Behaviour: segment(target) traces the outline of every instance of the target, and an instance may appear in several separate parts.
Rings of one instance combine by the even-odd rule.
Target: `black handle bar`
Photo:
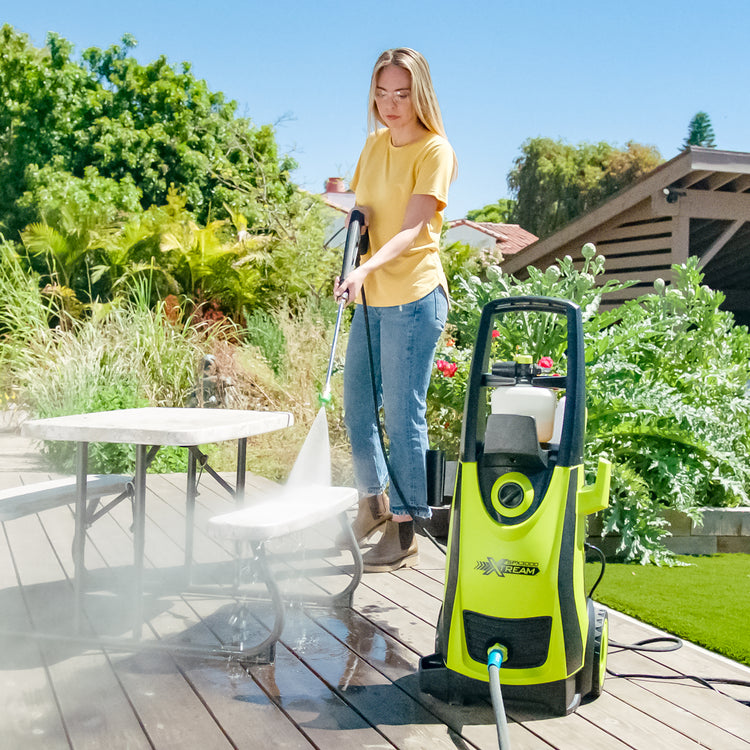
[[[360,211],[355,209],[350,216],[345,243],[342,267],[340,278],[342,282],[355,267],[357,263],[358,255],[362,252],[366,252],[367,246],[367,235],[362,235],[362,228],[364,227],[365,219],[364,214]]]

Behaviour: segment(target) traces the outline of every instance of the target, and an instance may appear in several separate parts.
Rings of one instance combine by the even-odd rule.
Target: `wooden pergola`
[[[724,308],[733,312],[738,323],[750,324],[750,153],[691,147],[585,215],[575,220],[548,237],[537,241],[503,262],[503,271],[523,276],[523,269],[531,265],[543,269],[565,254],[582,263],[581,247],[591,241],[607,259],[604,279],[635,280],[635,284],[627,289],[607,296],[604,303],[610,307],[650,291],[656,278],[671,281],[671,265],[685,263],[689,256],[697,256],[707,285],[726,294]]]

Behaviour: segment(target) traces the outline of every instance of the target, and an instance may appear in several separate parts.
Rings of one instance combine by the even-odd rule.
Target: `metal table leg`
[[[349,547],[352,553],[354,564],[353,576],[351,580],[344,590],[336,594],[331,597],[332,602],[336,605],[348,607],[352,607],[353,603],[353,596],[354,592],[361,581],[363,570],[363,560],[361,550],[357,542],[346,512],[339,514],[339,521],[344,534],[347,538]]]
[[[134,605],[133,638],[137,640],[141,637],[144,615],[143,590],[143,578],[145,547],[145,504],[146,482],[146,445],[136,445],[136,466],[134,482],[134,507],[133,511],[134,543],[134,576],[133,589]]]
[[[235,497],[236,503],[238,507],[244,506],[246,470],[247,450],[247,438],[238,438],[237,459]]]
[[[82,630],[84,596],[86,519],[87,503],[87,481],[88,443],[79,442],[77,447],[76,466],[76,485],[77,491],[75,513],[75,532],[73,548],[74,576],[74,630],[76,634],[80,634]]]
[[[195,508],[197,492],[197,461],[194,452],[188,447],[187,497],[186,502],[185,553],[185,572],[187,584],[190,585],[192,578],[193,546],[194,540],[194,528]]]
[[[274,612],[274,621],[271,631],[263,641],[253,646],[248,646],[245,633],[240,631],[235,648],[225,649],[231,654],[238,656],[241,664],[273,664],[275,660],[275,647],[283,631],[285,616],[285,608],[280,589],[274,577],[266,557],[264,543],[250,544],[252,550],[254,563],[258,565],[262,577],[270,596]],[[237,594],[239,600],[238,607],[241,612],[243,607],[247,607],[247,603],[242,603],[239,588],[242,582],[238,582]]]
[[[236,477],[234,495],[236,507],[241,509],[244,505],[246,474],[247,446],[247,438],[239,438],[237,445],[237,454]],[[241,582],[242,552],[243,543],[240,541],[234,541],[234,566],[233,577],[235,587],[239,588]]]

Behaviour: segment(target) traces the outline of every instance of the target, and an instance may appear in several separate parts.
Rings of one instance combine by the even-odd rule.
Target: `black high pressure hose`
[[[405,504],[411,515],[418,533],[428,538],[443,554],[447,553],[446,547],[439,542],[426,528],[426,519],[419,518],[414,512],[414,508],[401,490],[392,468],[385,445],[383,430],[378,407],[377,390],[375,382],[375,371],[368,312],[365,292],[363,287],[361,291],[362,305],[367,341],[373,403],[379,439],[391,484]]]
[[[375,383],[375,372],[368,312],[365,291],[362,287],[361,296],[367,342],[373,401],[373,405],[380,443],[391,484],[403,501],[412,516],[417,531],[428,538],[445,555],[447,549],[437,541],[426,528],[424,519],[419,518],[414,514],[415,509],[401,491],[391,466],[385,446],[384,436],[377,403],[377,391]],[[342,269],[339,279],[343,280],[359,263],[362,251],[366,252],[369,245],[369,237],[367,233],[361,234],[361,230],[365,225],[365,216],[360,210],[356,209],[351,212],[347,229]],[[333,366],[333,359],[342,313],[347,297],[343,297],[339,302],[338,312],[325,385],[319,399],[323,405],[330,403],[330,383]]]

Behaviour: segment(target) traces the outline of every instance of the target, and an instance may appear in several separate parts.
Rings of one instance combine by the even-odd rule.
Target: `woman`
[[[455,154],[447,140],[426,60],[415,50],[402,48],[385,51],[377,61],[372,74],[369,99],[370,134],[359,159],[351,184],[369,232],[370,250],[344,281],[336,280],[334,296],[367,303],[378,409],[374,405],[368,344],[362,305],[356,308],[349,336],[344,379],[345,422],[351,443],[355,475],[362,495],[354,528],[357,541],[363,541],[380,529],[384,532],[379,542],[364,555],[365,571],[387,571],[414,564],[418,560],[413,518],[428,519],[425,460],[427,447],[426,398],[436,345],[444,326],[448,310],[447,283],[440,261],[438,247],[448,189],[456,170]],[[378,435],[377,411],[383,407],[389,448],[391,502],[385,494],[389,476]]]

